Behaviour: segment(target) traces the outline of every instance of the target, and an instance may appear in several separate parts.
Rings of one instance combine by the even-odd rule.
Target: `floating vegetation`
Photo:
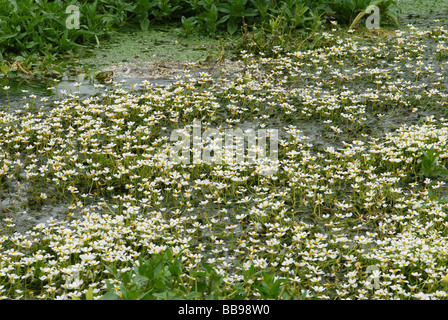
[[[270,57],[256,57],[243,51],[244,71],[232,76],[213,77],[206,73],[187,72],[166,86],[157,86],[145,81],[126,91],[120,81],[97,86],[98,93],[81,99],[74,91],[50,98],[25,97],[23,106],[0,111],[0,182],[2,201],[10,205],[2,209],[0,248],[0,294],[7,299],[74,299],[127,298],[171,298],[330,299],[446,299],[448,241],[446,187],[448,121],[443,118],[447,102],[445,57],[440,54],[448,33],[442,26],[423,32],[411,26],[408,31],[396,31],[387,38],[370,40],[355,34],[348,37],[339,32],[324,33],[326,46],[309,51],[285,52],[277,46]],[[173,146],[170,134],[177,129],[192,133],[194,121],[201,121],[204,130],[212,127],[222,131],[232,128],[274,128],[279,131],[278,170],[272,174],[262,174],[266,163],[245,161],[216,165],[205,163],[174,163],[169,156]],[[32,210],[37,211],[49,204],[65,208],[60,216],[19,231],[15,229],[19,214]],[[148,266],[160,266],[158,274],[152,274]],[[147,292],[147,285],[157,286],[157,291]],[[207,148],[205,139],[200,147]]]

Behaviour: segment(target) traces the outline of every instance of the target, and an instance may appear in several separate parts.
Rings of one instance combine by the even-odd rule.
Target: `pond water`
[[[82,77],[74,78],[66,78],[59,81],[22,81],[15,79],[9,79],[3,78],[0,84],[0,111],[13,113],[19,110],[23,110],[24,105],[34,100],[36,106],[46,107],[49,103],[41,100],[43,98],[51,99],[51,101],[57,101],[67,93],[74,92],[81,98],[85,98],[98,93],[100,89],[96,88],[94,83]],[[58,220],[62,220],[66,218],[68,203],[60,203],[46,204],[42,206],[34,208],[28,205],[29,201],[27,194],[28,187],[24,176],[19,190],[18,183],[11,183],[9,190],[2,190],[0,197],[0,220],[4,217],[12,218],[15,224],[15,231],[22,233],[40,223],[46,223],[49,219]],[[144,79],[132,78],[122,78],[118,77],[113,80],[116,82],[122,82],[123,89],[130,90],[132,84],[141,84]],[[174,81],[166,80],[150,80],[150,84],[166,86]],[[5,86],[9,87],[7,92],[3,89]],[[79,88],[75,85],[79,83]],[[106,83],[100,83],[106,86]]]
[[[26,103],[35,99],[38,105],[46,105],[41,99],[51,97],[57,101],[64,93],[75,92],[82,98],[90,96],[100,92],[89,79],[79,74],[78,78],[65,76],[59,81],[29,81],[1,78],[0,83],[0,111],[14,112],[22,108]],[[39,223],[45,223],[49,218],[57,219],[64,218],[67,211],[67,204],[44,205],[37,210],[27,208],[23,204],[27,203],[26,192],[27,187],[24,183],[20,191],[14,185],[8,193],[0,195],[0,216],[8,216],[13,218],[16,225],[16,231],[22,232]],[[122,62],[108,67],[114,72],[113,81],[118,83],[123,82],[123,90],[130,90],[132,84],[141,84],[144,79],[148,79],[148,74],[141,73],[142,68],[148,71],[147,65],[136,69],[138,63]],[[377,117],[369,115],[369,119],[366,124],[375,128],[376,134],[380,135],[394,130],[400,122],[415,123],[422,117],[428,115],[413,113],[405,115],[398,113],[386,114],[379,124]],[[300,124],[304,134],[308,136],[313,144],[319,145],[323,148],[337,143],[326,133],[321,124],[309,120]],[[411,13],[403,16],[402,25],[409,23],[424,29],[432,25],[431,20],[436,19],[447,21],[446,15],[439,13],[427,13],[417,16]],[[152,77],[149,82],[156,85],[167,85],[173,82],[169,77]],[[430,55],[427,62],[434,63],[434,57]],[[435,43],[430,43],[428,49],[433,49]],[[9,86],[8,93],[1,88]],[[448,79],[443,79],[444,84],[448,84]],[[239,69],[232,65],[234,72]],[[98,84],[108,85],[104,82]],[[75,84],[80,84],[78,88]]]
[[[36,96],[36,100],[40,101],[41,98],[48,98],[53,97],[56,99],[63,96],[64,93],[76,92],[81,98],[90,96],[98,93],[98,89],[95,88],[95,84],[81,76],[77,78],[64,78],[59,81],[49,81],[43,82],[38,80],[34,81],[22,81],[15,79],[1,79],[3,80],[0,84],[0,107],[3,108],[8,105],[13,109],[24,105],[24,101],[29,101],[31,96]],[[114,78],[114,82],[122,82],[124,79],[123,88],[126,90],[130,90],[132,84],[141,84],[144,79],[136,78],[129,78],[118,77]],[[149,82],[155,85],[166,85],[173,82],[172,80],[162,79],[149,80]],[[9,87],[7,94],[3,87]],[[107,86],[107,84],[103,82],[104,83],[97,83]],[[79,83],[79,88],[75,85]]]

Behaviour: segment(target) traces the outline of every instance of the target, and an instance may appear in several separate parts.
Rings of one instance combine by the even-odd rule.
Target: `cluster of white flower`
[[[442,75],[446,70],[444,41],[448,32],[442,28],[424,32],[411,28],[409,32],[397,31],[393,40],[364,45],[353,35],[347,38],[329,32],[323,35],[330,46],[304,52],[284,53],[277,47],[274,58],[243,56],[247,63],[245,73],[231,77],[214,78],[206,74],[195,75],[187,72],[184,79],[167,86],[156,86],[144,81],[139,90],[125,91],[120,83],[113,83],[101,94],[82,100],[76,95],[66,94],[63,100],[54,102],[52,110],[35,112],[28,103],[16,113],[0,112],[0,181],[3,194],[26,191],[31,207],[59,201],[67,204],[67,220],[50,220],[22,233],[14,232],[14,207],[8,215],[2,213],[2,234],[0,238],[0,294],[4,298],[66,299],[80,297],[91,287],[96,298],[106,291],[105,280],[112,279],[117,289],[119,285],[104,267],[113,265],[121,272],[129,270],[138,258],[163,252],[168,248],[182,259],[185,282],[191,278],[189,271],[198,269],[204,261],[217,270],[230,290],[234,284],[241,283],[256,298],[260,294],[243,278],[242,268],[266,269],[288,280],[288,293],[328,299],[446,299],[445,277],[448,251],[447,204],[443,201],[444,183],[442,177],[420,177],[420,162],[426,150],[435,149],[439,158],[433,165],[443,168],[447,161],[448,121],[427,116],[421,124],[404,125],[394,132],[371,137],[362,131],[373,118],[378,123],[394,110],[441,110],[447,104]],[[219,130],[255,123],[261,128],[273,126],[282,131],[278,148],[278,170],[273,175],[263,175],[263,165],[237,161],[216,165],[205,163],[174,163],[170,161],[170,132],[178,128],[192,134],[192,122],[200,120],[204,128],[215,127]],[[336,145],[318,149],[303,132],[301,120],[321,122],[334,140],[347,133],[357,137],[340,147]],[[434,41],[434,65],[424,62],[427,41]],[[369,266],[376,266],[374,273],[367,272]]]

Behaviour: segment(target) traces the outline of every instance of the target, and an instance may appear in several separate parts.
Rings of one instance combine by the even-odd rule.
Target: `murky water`
[[[33,101],[38,105],[44,106],[49,104],[40,99],[52,97],[56,101],[65,94],[72,92],[77,94],[82,98],[90,96],[100,92],[89,79],[79,76],[75,78],[66,76],[59,81],[49,81],[44,83],[39,81],[32,81],[28,82],[9,79],[0,79],[0,111],[14,112],[22,108],[27,103]],[[60,220],[66,217],[68,204],[63,203],[49,204],[34,209],[27,206],[28,200],[26,196],[27,185],[22,183],[19,193],[18,184],[11,184],[11,189],[0,194],[0,216],[13,218],[16,225],[16,231],[23,232],[40,223],[44,223],[50,219]],[[380,121],[373,115],[368,115],[366,125],[375,128],[373,134],[377,136],[394,130],[402,123],[412,124],[417,122],[427,114],[408,113],[406,115],[395,113],[389,113]],[[320,149],[324,149],[329,146],[341,147],[324,128],[322,124],[316,121],[306,120],[299,124],[298,127],[314,146]],[[444,23],[448,24],[448,15],[441,13],[428,13],[423,15],[407,14],[403,15],[402,25],[409,23],[419,28],[425,29],[434,26],[433,20],[440,19],[439,25]],[[113,82],[122,83],[123,89],[130,90],[132,84],[141,84],[144,79],[128,77],[114,77]],[[150,83],[158,85],[167,85],[173,81],[166,80],[150,80]],[[433,63],[434,58],[429,56],[427,63]],[[9,86],[9,91],[2,90],[3,86]],[[445,82],[448,86],[448,78]],[[106,83],[101,83],[106,87]]]
[[[65,93],[75,93],[81,98],[85,98],[100,92],[101,88],[95,88],[94,83],[82,77],[74,78],[69,78],[65,77],[60,81],[48,81],[44,83],[39,81],[30,81],[28,82],[11,79],[3,79],[0,88],[0,111],[9,112],[13,113],[19,110],[23,110],[25,105],[33,103],[38,108],[48,109],[51,101],[57,101],[64,96]],[[67,215],[69,203],[59,203],[47,204],[40,206],[31,206],[27,194],[28,187],[24,176],[22,181],[12,180],[7,189],[3,189],[0,194],[0,219],[6,217],[13,219],[15,226],[14,231],[22,233],[41,223],[45,223],[50,219],[62,221],[67,218]],[[142,83],[142,79],[132,78],[117,78],[113,81],[122,83],[122,88],[126,90],[130,90],[133,83],[138,85]],[[149,82],[155,85],[167,85],[173,81],[167,80],[153,80]],[[6,86],[10,88],[7,91],[3,89]],[[106,82],[100,84],[107,86]]]

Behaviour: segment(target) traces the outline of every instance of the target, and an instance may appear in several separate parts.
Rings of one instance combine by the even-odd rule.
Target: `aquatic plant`
[[[447,166],[448,121],[444,118],[447,103],[443,77],[447,64],[428,58],[437,55],[437,45],[448,33],[442,26],[424,31],[412,27],[394,31],[388,40],[379,37],[368,42],[361,31],[350,35],[338,30],[322,33],[324,46],[304,51],[287,51],[276,45],[271,53],[257,56],[248,52],[240,53],[245,65],[240,73],[215,76],[188,68],[167,86],[158,86],[145,81],[127,91],[121,82],[110,82],[98,87],[98,95],[79,97],[78,88],[47,99],[26,94],[22,107],[0,111],[0,184],[3,200],[0,242],[0,291],[4,299],[93,299],[125,297],[158,299],[176,297],[190,298],[359,299],[446,299],[447,228],[444,172],[438,170]],[[220,133],[239,128],[278,128],[278,171],[267,175],[272,164],[261,161],[240,161],[212,164],[204,162],[176,163],[169,157],[175,148],[170,138],[174,129],[191,135],[195,121],[200,121],[204,129],[214,128]],[[18,220],[25,212],[36,213],[39,207],[64,207],[62,216],[24,228]],[[210,142],[205,139],[197,147],[206,149]],[[411,82],[417,75],[422,82]]]

